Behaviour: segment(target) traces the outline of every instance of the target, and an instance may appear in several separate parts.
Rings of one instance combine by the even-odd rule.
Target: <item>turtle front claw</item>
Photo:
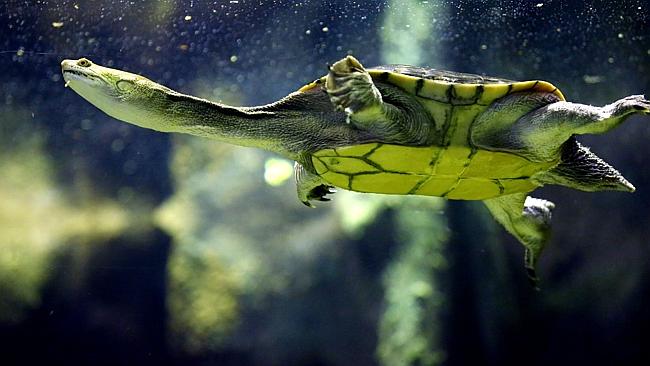
[[[308,207],[314,208],[315,206],[310,202],[314,200],[321,201],[329,201],[330,199],[325,197],[326,195],[335,193],[334,186],[329,185],[316,174],[305,169],[303,165],[297,162],[294,165],[295,178],[297,186],[297,194],[300,201]]]
[[[311,201],[315,200],[324,202],[332,200],[325,197],[326,195],[336,193],[332,186],[326,185],[320,185],[311,189],[303,199],[301,199],[301,202],[308,207],[315,208]]]

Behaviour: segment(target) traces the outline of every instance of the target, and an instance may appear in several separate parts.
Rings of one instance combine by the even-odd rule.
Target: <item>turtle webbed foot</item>
[[[381,105],[382,101],[381,94],[374,84],[370,75],[360,63],[353,56],[347,56],[330,66],[325,86],[331,101],[338,110],[344,111],[349,115],[356,113],[368,107],[377,106]]]
[[[555,204],[546,200],[530,197],[526,197],[522,217],[529,222],[526,225],[529,233],[525,234],[526,239],[524,243],[525,248],[525,269],[529,282],[535,290],[539,290],[539,279],[536,272],[537,263],[540,255],[549,237],[552,214]]]
[[[650,114],[650,101],[646,99],[644,95],[633,95],[620,99],[608,106],[613,109],[612,114],[613,117],[621,117],[637,113],[646,115]]]
[[[525,248],[525,256],[524,261],[526,273],[530,282],[534,288],[538,289],[539,282],[536,271],[538,260],[550,236],[550,227],[552,212],[555,206],[552,202],[541,199],[529,197],[523,193],[518,193],[485,200],[484,202],[496,220],[504,226],[506,230],[515,236]]]

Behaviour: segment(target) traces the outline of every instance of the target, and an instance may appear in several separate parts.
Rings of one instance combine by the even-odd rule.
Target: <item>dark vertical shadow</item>
[[[446,247],[446,255],[449,265],[448,270],[440,275],[440,282],[447,296],[446,306],[443,317],[442,348],[446,350],[447,356],[445,365],[504,365],[513,353],[518,354],[518,341],[513,335],[513,327],[521,321],[521,315],[517,306],[519,300],[516,295],[525,279],[523,267],[520,272],[511,273],[513,266],[506,251],[508,243],[503,243],[498,240],[487,214],[478,202],[450,202],[447,211],[451,234],[449,243]],[[522,277],[518,281],[516,275]]]
[[[441,282],[447,296],[447,303],[443,320],[442,347],[446,352],[446,365],[474,365],[485,364],[486,357],[478,330],[478,317],[477,304],[479,300],[475,292],[476,270],[472,258],[472,252],[478,250],[473,234],[476,228],[470,228],[468,222],[477,222],[464,203],[451,202],[447,207],[448,221],[451,232],[449,242],[446,248],[446,257],[449,263],[449,267]]]

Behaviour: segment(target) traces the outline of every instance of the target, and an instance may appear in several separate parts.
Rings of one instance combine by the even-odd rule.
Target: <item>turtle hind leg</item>
[[[528,136],[538,134],[537,121],[521,123],[522,118],[531,115],[535,111],[550,104],[560,101],[559,97],[551,93],[533,92],[518,92],[503,97],[493,103],[485,111],[479,115],[472,125],[471,130],[471,140],[474,145],[491,150],[512,152],[523,156],[533,161],[541,161],[552,160],[552,154],[558,150],[549,149],[546,153],[546,146],[536,146]]]
[[[629,117],[635,114],[650,114],[650,102],[641,94],[624,98],[602,107],[559,101],[539,108],[519,119],[513,126],[513,134],[527,147],[533,150],[539,155],[544,157],[556,154],[564,142],[574,135],[579,134],[600,134],[605,133],[621,124]]]
[[[433,141],[431,130],[434,125],[428,112],[409,94],[397,87],[387,83],[380,83],[376,85],[367,70],[353,56],[348,56],[329,66],[329,72],[326,78],[325,88],[335,109],[346,112],[348,123],[362,130],[372,133],[377,139],[384,142],[404,144],[425,145]]]
[[[585,191],[608,191],[606,190],[634,192],[635,187],[620,174],[617,170],[594,154],[587,148],[578,143],[574,136],[562,145],[561,158],[561,162],[554,168],[547,172],[541,173],[535,177],[541,184],[557,184]]]
[[[304,204],[309,207],[316,207],[310,202],[314,200],[323,201],[330,201],[330,199],[325,196],[336,192],[331,189],[335,188],[324,181],[316,174],[309,172],[304,166],[297,162],[294,165],[294,177],[296,182],[298,198]]]
[[[634,95],[623,98],[603,107],[588,106],[564,102],[573,106],[569,113],[573,118],[569,123],[573,129],[572,134],[599,134],[604,133],[616,127],[623,122],[629,117],[635,114],[650,114],[650,101],[647,100],[644,95]]]
[[[552,202],[541,199],[529,197],[522,193],[520,193],[489,199],[484,201],[485,205],[493,216],[505,229],[519,240],[525,248],[525,268],[531,284],[537,288],[538,280],[536,273],[536,268],[537,262],[550,236],[550,224],[552,211],[555,206]]]
[[[650,102],[641,95],[626,97],[603,107],[598,107],[561,101],[554,94],[535,92],[522,92],[509,95],[495,102],[476,120],[472,128],[472,140],[477,146],[516,153],[535,161],[549,161],[555,158],[566,141],[575,134],[597,134],[604,133],[616,127],[633,114],[650,114]]]

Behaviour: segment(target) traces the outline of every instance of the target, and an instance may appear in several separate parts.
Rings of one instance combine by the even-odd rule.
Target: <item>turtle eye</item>
[[[81,67],[90,67],[92,64],[93,63],[89,60],[85,58],[81,58],[83,59],[78,60],[77,65]]]
[[[134,82],[129,80],[120,80],[116,82],[116,86],[118,90],[124,92],[128,92],[132,90],[135,86]]]

